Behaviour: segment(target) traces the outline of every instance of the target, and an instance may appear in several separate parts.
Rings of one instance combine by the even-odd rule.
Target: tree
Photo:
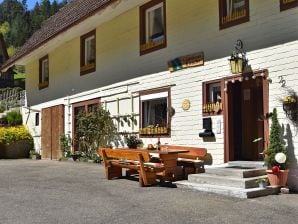
[[[9,37],[8,39],[11,45],[18,47],[22,46],[24,42],[28,39],[31,33],[31,30],[27,21],[26,22],[26,17],[23,16],[18,14],[14,20],[11,26]]]
[[[279,166],[281,170],[285,170],[287,167],[288,156],[287,156],[287,160],[285,163],[279,164],[275,159],[275,155],[278,153],[283,153],[287,155],[287,152],[285,148],[284,143],[281,136],[281,129],[277,116],[277,112],[276,108],[274,108],[272,117],[272,121],[270,133],[270,142],[267,150],[265,150],[265,164],[269,167],[267,168],[271,168],[274,166]]]
[[[7,40],[8,34],[10,30],[10,25],[6,20],[4,23],[0,24],[0,33],[2,33],[2,36],[3,34],[5,40]]]
[[[91,159],[100,147],[105,147],[109,146],[116,140],[117,136],[117,130],[109,112],[105,110],[99,105],[97,108],[87,113],[83,112],[79,114],[76,120],[76,126],[75,141],[79,147],[79,150],[85,153]]]
[[[51,6],[51,15],[53,15],[57,12],[59,11],[59,6],[56,0],[54,0]]]
[[[27,5],[27,0],[3,0],[0,4],[0,32],[2,32],[7,46],[11,46],[12,51],[9,52],[13,53],[13,50],[23,45],[28,38],[36,31],[40,28],[43,22],[44,21],[54,14],[59,11],[60,8],[67,4],[67,0],[54,0],[52,4],[51,4],[50,0],[42,0],[40,4],[36,2],[35,6],[32,10],[28,10]]]

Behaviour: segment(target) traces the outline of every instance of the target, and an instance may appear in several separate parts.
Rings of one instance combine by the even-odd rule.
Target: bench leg
[[[117,178],[122,177],[122,169],[121,167],[109,166],[111,167],[106,167],[106,177],[109,181],[110,180],[114,178]]]
[[[157,184],[156,178],[157,178],[156,174],[153,172],[145,172],[145,173],[144,177],[140,171],[139,176],[139,183],[141,187],[144,187],[145,186]]]

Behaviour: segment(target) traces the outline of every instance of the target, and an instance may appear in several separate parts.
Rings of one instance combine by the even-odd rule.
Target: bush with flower
[[[283,98],[283,103],[286,104],[292,104],[296,103],[296,100],[294,96],[285,96],[287,97]]]

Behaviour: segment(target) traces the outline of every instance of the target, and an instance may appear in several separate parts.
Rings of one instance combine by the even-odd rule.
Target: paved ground
[[[55,162],[51,161],[17,160],[0,160],[0,224],[53,223],[105,223],[109,224],[126,223],[132,224],[155,223],[185,224],[190,223],[236,223],[258,223],[267,224],[281,223],[294,224],[298,223],[298,195],[279,195],[253,199],[237,199],[205,193],[166,187],[154,187],[140,188],[137,182],[124,179],[108,181],[104,178],[104,170],[102,166],[88,163]]]

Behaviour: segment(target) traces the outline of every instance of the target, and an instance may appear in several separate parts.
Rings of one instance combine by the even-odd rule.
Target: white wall
[[[224,143],[223,116],[212,117],[214,127],[219,121],[222,129],[216,134],[216,142],[204,142],[198,135],[202,130],[202,82],[220,78],[230,76],[228,58],[237,39],[242,39],[248,52],[249,63],[254,70],[261,69],[268,69],[270,78],[272,82],[269,87],[269,111],[277,107],[280,123],[290,131],[292,136],[286,141],[291,147],[291,155],[293,160],[298,159],[298,142],[297,129],[288,119],[283,112],[281,103],[279,99],[286,96],[287,87],[298,91],[298,31],[296,21],[298,17],[297,8],[281,12],[279,10],[279,1],[273,0],[258,1],[254,0],[250,1],[251,16],[250,22],[220,31],[218,27],[218,16],[217,1],[205,1],[189,0],[187,4],[174,0],[167,2],[168,48],[139,57],[138,34],[138,9],[131,10],[112,21],[108,22],[97,29],[97,72],[83,76],[79,76],[79,36],[54,52],[49,52],[50,62],[50,87],[41,91],[37,89],[38,79],[38,62],[32,62],[26,67],[28,75],[27,87],[29,104],[37,108],[47,107],[56,103],[67,105],[66,95],[70,95],[70,103],[73,103],[101,96],[101,102],[107,101],[107,108],[113,115],[117,115],[116,99],[128,98],[120,101],[120,115],[131,113],[131,94],[134,94],[134,112],[138,114],[138,91],[167,86],[171,86],[172,105],[176,112],[172,121],[171,138],[161,138],[161,143],[199,146],[207,148],[213,159],[213,164],[222,164],[224,159]],[[180,56],[204,50],[205,56],[205,65],[172,73],[168,72],[166,66],[168,60]],[[298,189],[298,170],[296,164],[290,171],[291,177],[289,183],[292,188]],[[189,99],[191,103],[190,111],[183,111],[181,106],[184,99]],[[283,76],[286,81],[286,88],[281,86],[279,76]],[[157,138],[150,139],[144,139],[145,144],[157,142]],[[133,131],[128,127],[121,127],[120,131]],[[66,116],[65,130],[69,130]],[[119,87],[110,89],[112,83]],[[94,91],[79,93],[90,89]],[[56,102],[50,100],[59,98]],[[36,133],[41,129],[35,128]],[[39,104],[46,101],[50,103]]]
[[[49,52],[50,75],[49,88],[38,90],[38,61],[32,61],[26,65],[27,79],[26,85],[29,105],[34,105],[71,94],[73,89],[75,93],[101,87],[132,78],[167,70],[167,61],[182,55],[203,51],[207,62],[229,56],[237,39],[242,39],[246,50],[251,51],[289,42],[297,39],[298,8],[280,12],[278,0],[250,0],[250,21],[224,30],[219,30],[218,17],[218,1],[188,0],[186,5],[185,1],[175,0],[167,1],[167,47],[163,49],[141,56],[139,54],[139,8],[134,8],[103,24],[96,29],[97,43],[97,71],[80,77],[80,52],[80,41],[79,36]],[[202,75],[210,76],[210,72],[206,72]]]

